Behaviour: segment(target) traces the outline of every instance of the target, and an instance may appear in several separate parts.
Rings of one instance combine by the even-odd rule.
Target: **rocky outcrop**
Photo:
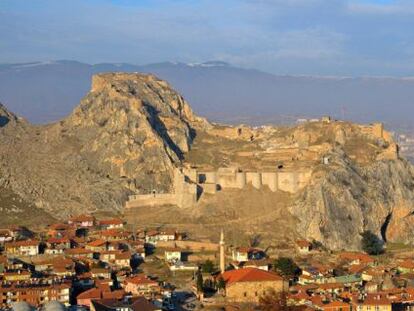
[[[3,137],[13,141],[9,148],[1,148],[0,153],[1,160],[0,185],[8,187],[28,201],[33,202],[39,207],[62,216],[86,209],[92,212],[99,209],[120,210],[128,194],[137,193],[144,193],[154,190],[161,192],[168,191],[171,186],[173,167],[179,165],[185,152],[189,149],[197,128],[205,128],[209,126],[207,121],[194,115],[191,109],[184,99],[165,82],[151,75],[112,73],[98,75],[93,78],[92,89],[68,118],[54,124],[43,126],[34,126],[24,123],[21,130],[16,130],[17,118],[5,110],[0,115],[4,121],[0,133]]]
[[[414,191],[414,171],[411,165],[404,160],[379,161],[365,166],[360,166],[349,160],[344,153],[337,153],[335,159],[335,166],[322,174],[321,178],[316,178],[301,194],[296,197],[294,203],[289,207],[289,211],[298,218],[297,230],[303,236],[309,239],[314,239],[322,242],[331,249],[356,249],[360,248],[361,233],[366,230],[372,231],[385,241],[396,242],[414,243],[412,225],[414,221],[413,213]]]
[[[413,243],[414,205],[414,170],[408,162],[398,157],[398,148],[382,125],[362,126],[346,122],[325,121],[302,124],[295,127],[266,127],[254,129],[246,126],[234,127],[211,124],[194,114],[186,101],[165,82],[151,75],[115,73],[94,75],[91,89],[71,115],[57,123],[40,126],[32,125],[12,114],[0,105],[0,187],[29,204],[58,218],[81,212],[120,211],[130,194],[161,193],[171,192],[174,167],[195,167],[200,171],[214,171],[221,167],[240,168],[247,172],[277,172],[284,176],[291,173],[292,178],[279,181],[283,183],[298,183],[295,172],[310,172],[304,185],[288,193],[283,188],[270,190],[267,185],[256,189],[248,185],[242,189],[224,189],[216,195],[207,194],[200,199],[197,208],[190,209],[156,212],[156,207],[143,207],[141,211],[151,210],[151,218],[140,215],[144,221],[169,222],[179,219],[195,226],[203,223],[261,235],[269,239],[291,235],[292,242],[299,237],[318,240],[331,249],[360,248],[360,233],[369,229],[387,241]]]

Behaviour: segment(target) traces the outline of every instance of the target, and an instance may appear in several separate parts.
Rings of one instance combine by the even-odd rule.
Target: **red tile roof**
[[[375,294],[368,294],[368,295],[363,302],[362,305],[368,305],[372,306],[381,305],[391,305],[391,301],[384,296],[383,295]]]
[[[251,282],[274,281],[283,281],[284,279],[279,275],[273,272],[270,272],[254,268],[246,268],[237,270],[227,271],[222,274],[221,275],[225,282],[229,285],[233,283],[242,282]]]
[[[150,279],[147,276],[143,275],[137,275],[137,276],[129,278],[125,280],[125,283],[131,283],[137,285],[145,285],[143,284],[152,285],[157,285],[158,287],[158,283],[157,282]]]
[[[88,243],[87,246],[94,247],[98,247],[106,245],[106,241],[104,240],[98,239],[93,241]]]
[[[305,240],[299,240],[297,241],[296,242],[297,246],[301,247],[299,248],[311,247],[312,244],[309,242]]]
[[[82,215],[78,215],[71,218],[70,221],[75,222],[90,222],[95,220],[95,217],[91,216],[92,215],[83,214]]]
[[[123,221],[120,219],[115,218],[111,219],[107,219],[99,221],[100,225],[119,225],[123,224]]]
[[[367,254],[359,252],[343,252],[339,254],[339,258],[344,259],[342,260],[347,260],[351,261],[358,260],[364,263],[371,263],[375,261],[372,257]]]
[[[39,241],[35,240],[21,240],[23,241],[18,241],[6,243],[5,246],[7,248],[16,247],[33,246],[37,246],[39,245]]]

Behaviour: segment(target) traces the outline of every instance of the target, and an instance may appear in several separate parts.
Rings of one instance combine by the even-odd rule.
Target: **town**
[[[41,231],[19,226],[0,229],[1,256],[0,260],[1,294],[0,308],[4,309],[23,310],[38,308],[45,310],[197,310],[202,308],[208,310],[276,310],[274,305],[299,310],[343,311],[351,310],[372,311],[411,310],[414,305],[414,263],[412,250],[404,245],[390,244],[384,250],[380,241],[370,232],[364,233],[363,240],[366,252],[330,251],[317,241],[297,240],[295,249],[287,256],[262,249],[252,241],[249,245],[227,245],[223,230],[218,241],[200,241],[169,227],[136,228],[119,218],[107,218],[97,219],[92,215],[86,214],[73,217],[64,222],[49,225]]]

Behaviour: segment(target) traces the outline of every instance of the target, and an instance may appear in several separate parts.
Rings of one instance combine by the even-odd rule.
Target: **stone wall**
[[[174,172],[173,192],[166,194],[154,194],[132,195],[126,204],[126,208],[142,206],[173,205],[183,208],[194,206],[197,202],[199,194],[203,193],[214,194],[218,191],[224,189],[242,189],[248,185],[250,185],[257,189],[261,189],[265,187],[274,192],[281,191],[295,193],[303,188],[309,183],[312,172],[311,170],[301,171],[285,171],[281,170],[269,171],[250,171],[244,172],[237,168],[220,168],[216,171],[198,171],[194,169],[187,168],[181,169],[176,168]]]
[[[175,194],[171,194],[170,193],[166,194],[151,194],[137,195],[133,195],[129,196],[129,200],[126,203],[126,208],[129,208],[141,206],[147,206],[170,205],[177,205],[177,200]]]
[[[197,173],[197,179],[201,188],[207,193],[213,193],[219,189],[243,189],[248,184],[257,189],[261,189],[265,186],[274,192],[278,190],[293,193],[297,192],[308,184],[310,180],[312,172],[311,170],[295,171],[250,171],[244,172],[234,168],[221,168],[214,172],[203,172]],[[210,184],[213,184],[216,179],[217,187],[215,188]]]
[[[281,281],[268,281],[246,282],[237,282],[230,285],[226,287],[226,300],[234,302],[258,302],[261,296],[264,296],[270,290],[274,290],[276,293],[288,290],[288,283],[285,281],[279,280]]]
[[[156,193],[154,194],[147,194],[131,195],[126,203],[126,208],[130,208],[142,206],[150,206],[173,205],[180,207],[189,207],[194,205],[197,201],[197,184],[189,178],[197,179],[197,175],[195,170],[185,170],[175,169],[174,172],[173,189],[173,193],[161,194]]]
[[[278,182],[278,173],[276,172],[262,172],[262,181],[263,185],[268,186],[270,190],[274,192],[278,190],[279,189]]]
[[[157,242],[157,247],[162,248],[179,248],[185,250],[189,250],[198,252],[201,251],[219,251],[219,244],[215,243],[206,242],[192,241],[182,241],[176,240],[178,241],[161,241]]]

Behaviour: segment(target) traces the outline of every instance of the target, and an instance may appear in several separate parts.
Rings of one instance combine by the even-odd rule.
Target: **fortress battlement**
[[[236,167],[223,167],[213,171],[204,171],[191,168],[175,168],[174,173],[173,192],[165,194],[153,193],[155,194],[130,195],[125,208],[130,208],[140,206],[175,205],[182,208],[191,207],[195,205],[200,197],[203,193],[214,194],[218,191],[229,189],[242,189],[250,185],[257,189],[266,188],[273,192],[280,191],[291,193],[296,193],[307,185],[311,177],[312,170],[290,171],[277,170],[271,171],[254,171],[248,170],[244,171]]]

